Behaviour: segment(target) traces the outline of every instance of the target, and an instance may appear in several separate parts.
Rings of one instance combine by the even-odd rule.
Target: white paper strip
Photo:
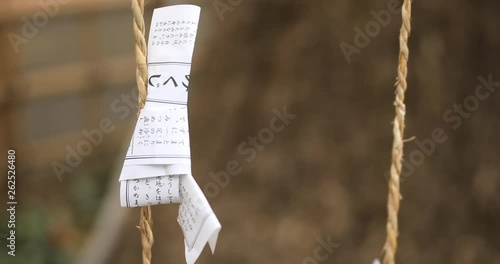
[[[148,64],[153,65],[157,63],[186,63],[191,64],[192,60],[192,56],[195,44],[201,8],[193,5],[177,5],[155,9],[153,14],[148,45]]]
[[[162,104],[162,107],[151,108],[148,104],[141,112],[136,125],[134,132],[125,160],[125,165],[163,164],[190,164],[190,153],[189,130],[187,110],[187,106],[183,106],[168,104]]]
[[[121,181],[127,180],[131,180],[135,179],[139,177],[138,175],[148,175],[140,178],[154,177],[161,176],[170,175],[191,174],[191,170],[190,163],[187,164],[176,164],[166,165],[162,164],[148,165],[124,165],[121,174]]]
[[[185,239],[185,250],[186,260],[188,264],[195,263],[208,241],[212,254],[214,253],[219,232],[221,229],[221,225],[211,208],[206,198],[197,183],[191,175],[182,175],[180,178],[180,188],[181,204],[179,211],[178,221],[183,231]]]
[[[165,103],[169,103],[175,105],[183,106],[187,105],[187,93],[190,77],[191,63],[165,63],[165,62],[149,66],[148,95],[148,102]]]
[[[129,180],[120,182],[120,192],[125,195],[121,195],[121,207],[138,207],[165,204],[180,203],[179,182],[179,175],[168,175],[142,179]]]
[[[185,251],[187,264],[194,264],[208,242],[213,254],[221,226],[202,191],[191,174],[191,166],[189,132],[187,105],[188,91],[192,58],[200,14],[200,7],[192,5],[177,5],[154,10],[150,32],[148,62],[149,77],[147,102],[139,117],[133,134],[120,177],[120,199],[122,207],[137,207],[141,206],[180,203],[178,220],[185,238]]]

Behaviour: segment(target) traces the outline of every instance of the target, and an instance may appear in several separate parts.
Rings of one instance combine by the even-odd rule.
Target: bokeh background
[[[228,160],[238,160],[244,169],[217,196],[209,200],[223,227],[214,257],[206,249],[197,263],[303,263],[320,244],[318,240],[330,240],[341,245],[323,263],[370,263],[380,255],[385,238],[387,183],[384,175],[389,169],[392,138],[393,100],[401,19],[399,13],[348,63],[339,46],[342,41],[354,45],[355,27],[363,28],[374,19],[370,12],[386,10],[389,0],[360,1],[340,0],[243,0],[220,18],[211,0],[167,1],[149,0],[147,22],[153,8],[178,3],[194,3],[203,8],[192,68],[189,109],[194,176],[202,187],[213,181],[208,173],[224,170]],[[17,152],[17,257],[7,256],[5,241],[7,215],[4,208],[0,214],[0,263],[47,264],[129,264],[141,262],[140,237],[138,229],[139,210],[119,208],[118,177],[136,119],[134,107],[124,120],[110,109],[112,103],[131,94],[135,88],[134,42],[129,0],[70,0],[60,5],[57,14],[16,52],[8,38],[10,33],[22,34],[22,26],[43,8],[38,0],[6,0],[0,6],[0,167],[5,171],[7,149],[14,147]],[[429,263],[500,263],[500,118],[499,90],[481,102],[456,131],[442,118],[445,112],[475,92],[479,75],[500,81],[499,18],[500,2],[492,0],[477,1],[469,0],[446,1],[414,0],[407,98],[407,138],[428,139],[435,128],[442,128],[449,138],[407,176],[402,185],[398,263],[414,264]],[[152,263],[184,263],[183,237],[176,221],[178,206],[153,206],[155,243]],[[64,174],[61,183],[52,168],[53,162],[64,162],[69,147],[74,149],[84,137],[81,131],[96,129],[103,118],[110,118],[117,127],[70,173]],[[285,107],[297,117],[249,164],[237,150],[239,144],[269,125],[273,109]],[[1,177],[0,200],[6,208],[6,177]],[[405,145],[406,157],[419,148],[413,140]]]

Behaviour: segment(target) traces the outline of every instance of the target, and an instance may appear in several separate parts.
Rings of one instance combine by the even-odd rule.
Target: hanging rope
[[[393,129],[394,138],[392,152],[392,161],[390,170],[389,191],[387,207],[388,207],[387,230],[387,236],[384,248],[384,264],[395,264],[395,254],[397,250],[398,222],[398,214],[401,196],[400,191],[400,178],[402,167],[405,123],[405,115],[406,111],[404,101],[407,88],[407,65],[409,56],[408,41],[411,29],[411,6],[412,0],[404,0],[402,8],[402,25],[399,38],[400,46],[398,72],[396,84],[395,109],[395,117]]]
[[[144,8],[145,4],[145,0],[132,0],[132,10],[134,22],[133,27],[135,38],[135,50],[137,66],[136,77],[137,84],[139,93],[139,111],[143,109],[144,107],[147,95],[147,79],[148,77],[146,55],[147,57],[147,48],[145,36]]]
[[[135,37],[135,50],[137,67],[136,78],[138,89],[138,104],[139,112],[143,109],[146,101],[147,93],[147,80],[148,76],[146,55],[147,57],[147,48],[145,36],[145,29],[144,14],[145,0],[132,0],[132,10],[134,22],[133,25],[133,29]],[[141,232],[142,254],[143,264],[151,264],[152,253],[151,253],[154,240],[152,230],[151,206],[141,207],[141,211],[139,228]]]

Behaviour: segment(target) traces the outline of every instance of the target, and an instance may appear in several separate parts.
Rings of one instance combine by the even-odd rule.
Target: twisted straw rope
[[[134,22],[133,27],[135,38],[135,50],[137,67],[136,78],[138,89],[138,103],[139,113],[144,108],[147,95],[147,80],[148,76],[147,65],[147,49],[145,37],[145,29],[144,14],[145,0],[132,0],[132,10]],[[143,264],[150,264],[152,256],[151,252],[154,241],[152,230],[151,206],[141,207],[141,211],[139,228],[141,232],[142,254]]]
[[[144,8],[145,4],[145,0],[132,0],[132,11],[134,20],[133,27],[135,38],[135,44],[136,42],[135,50],[137,66],[136,77],[137,84],[139,93],[139,110],[143,109],[144,107],[147,95],[147,83],[148,73],[146,55],[147,57],[147,48],[145,36]]]
[[[394,135],[392,153],[392,161],[390,170],[389,191],[387,207],[388,207],[388,216],[386,229],[387,231],[387,236],[384,248],[384,264],[395,264],[395,254],[397,250],[398,222],[398,214],[401,196],[400,191],[400,177],[402,168],[404,137],[406,107],[404,103],[405,95],[407,88],[407,65],[409,56],[408,41],[411,29],[411,6],[412,0],[404,0],[402,8],[402,25],[399,38],[400,46],[398,71],[398,75],[396,83],[395,112],[396,116],[394,121],[393,132]]]

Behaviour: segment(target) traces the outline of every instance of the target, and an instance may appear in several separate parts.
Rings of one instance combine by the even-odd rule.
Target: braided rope
[[[148,207],[141,207],[140,225],[139,227],[141,232],[142,254],[143,264],[150,264],[152,257],[152,247],[154,242],[152,230],[151,207],[147,206]]]
[[[404,0],[402,8],[402,25],[399,38],[400,46],[398,72],[396,84],[395,111],[395,117],[393,129],[393,136],[394,134],[392,153],[392,161],[390,170],[389,191],[387,207],[388,207],[387,232],[387,236],[384,248],[384,264],[395,264],[395,256],[397,249],[398,223],[398,214],[401,196],[400,191],[400,177],[402,169],[405,121],[406,108],[404,103],[405,95],[407,88],[407,82],[406,80],[408,71],[407,66],[409,55],[408,40],[411,29],[411,6],[412,0]]]
[[[138,89],[138,104],[139,112],[144,108],[147,95],[147,80],[148,76],[147,65],[147,48],[145,36],[145,29],[144,14],[145,0],[132,0],[132,10],[134,23],[133,24],[133,29],[135,37],[135,50],[137,67],[136,78]],[[152,248],[154,241],[152,230],[151,206],[141,207],[141,211],[139,228],[141,233],[142,253],[143,264],[151,264],[152,254]]]
[[[145,0],[132,0],[132,11],[134,20],[133,27],[135,38],[135,50],[137,66],[136,77],[137,84],[139,93],[139,110],[143,109],[144,107],[147,95],[147,79],[148,77],[147,62],[146,58],[147,54],[147,48],[145,36],[144,8],[145,4]]]

